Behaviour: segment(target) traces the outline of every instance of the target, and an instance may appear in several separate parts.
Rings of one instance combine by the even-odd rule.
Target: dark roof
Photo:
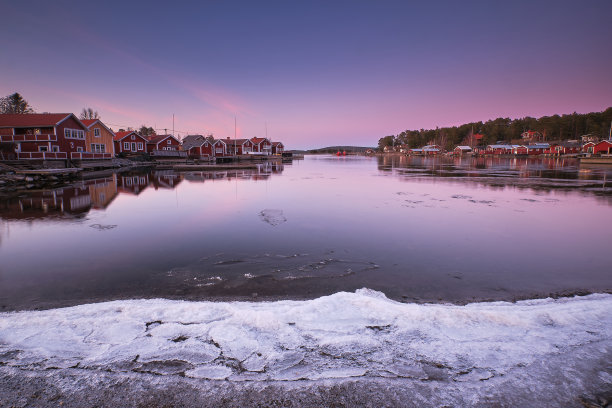
[[[152,144],[157,144],[166,139],[170,137],[174,139],[178,142],[178,139],[177,139],[173,136],[169,134],[164,134],[166,135],[152,135],[147,137],[147,143]]]
[[[113,140],[118,141],[131,134],[133,134],[141,138],[144,138],[134,131],[122,131],[118,132],[115,132],[115,136]]]
[[[44,113],[40,114],[36,113],[34,114],[0,114],[0,127],[51,127],[55,126],[70,116],[75,116],[70,113]],[[77,121],[79,120],[75,117],[74,117]]]
[[[259,144],[264,141],[269,139],[266,138],[254,137],[250,139],[254,144]]]
[[[222,141],[229,145],[235,145],[233,144],[240,145],[241,145],[250,140],[248,139],[242,139],[244,138],[238,139],[234,139],[228,138]]]

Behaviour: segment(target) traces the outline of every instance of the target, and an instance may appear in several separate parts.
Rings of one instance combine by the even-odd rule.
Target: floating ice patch
[[[100,231],[103,231],[113,229],[117,227],[117,225],[113,225],[111,224],[107,225],[99,224],[91,224],[90,227]]]
[[[263,209],[259,214],[261,220],[273,226],[277,226],[287,221],[286,217],[283,215],[283,211],[276,209]]]
[[[394,378],[474,384],[517,375],[523,381],[537,381],[542,362],[556,365],[545,370],[555,370],[561,376],[573,376],[580,364],[587,364],[600,374],[598,381],[609,381],[607,361],[612,349],[612,295],[600,294],[571,298],[469,304],[464,306],[436,304],[404,304],[387,299],[382,293],[362,288],[355,293],[342,292],[308,301],[246,302],[196,302],[161,300],[139,300],[117,301],[42,311],[0,313],[0,364],[38,371],[50,367],[142,373],[210,379],[249,380],[314,380],[362,377]]]

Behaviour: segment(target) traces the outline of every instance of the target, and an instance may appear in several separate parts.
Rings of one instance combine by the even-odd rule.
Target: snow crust
[[[362,289],[352,293],[342,292],[308,301],[249,302],[202,302],[174,301],[161,299],[116,301],[43,311],[0,313],[0,364],[27,369],[70,368],[167,375],[180,375],[200,379],[242,381],[285,380],[313,380],[363,377],[400,378],[477,383],[518,371],[536,362],[565,355],[559,370],[572,370],[575,358],[599,360],[612,350],[612,295],[600,294],[570,298],[469,304],[464,306],[437,304],[404,304],[387,299],[383,293]],[[604,368],[601,373],[604,382],[609,383],[612,377]]]

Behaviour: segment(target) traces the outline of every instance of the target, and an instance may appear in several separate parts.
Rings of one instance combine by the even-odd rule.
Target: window
[[[167,141],[167,144],[171,144],[171,140],[169,138]]]
[[[71,130],[69,129],[64,129],[64,134],[65,138],[70,138],[71,136]]]
[[[48,151],[48,147],[46,146],[39,146],[38,149],[39,152],[46,152]]]
[[[131,138],[131,140],[135,140],[135,135],[132,135]]]
[[[100,144],[99,146],[99,150],[101,153],[105,153],[105,146],[104,144]]]
[[[100,137],[100,129],[98,128],[94,128],[94,136],[96,137]]]
[[[143,144],[144,143],[140,142],[138,144],[138,150],[143,150]]]
[[[77,147],[76,150],[78,152],[83,152],[83,147]]]
[[[124,150],[129,150],[130,146],[129,147],[129,142],[124,142]]]
[[[52,151],[54,152],[58,152],[60,151],[59,146],[52,146]]]

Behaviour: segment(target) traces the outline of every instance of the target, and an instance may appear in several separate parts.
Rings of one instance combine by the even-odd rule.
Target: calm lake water
[[[308,156],[290,164],[265,165],[253,170],[208,172],[128,171],[54,190],[31,192],[0,200],[0,305],[4,310],[42,308],[121,298],[250,299],[308,298],[366,287],[384,292],[389,297],[406,302],[443,301],[463,303],[477,300],[525,298],[612,290],[611,246],[612,236],[612,168],[583,168],[574,160],[485,158],[473,159]]]

